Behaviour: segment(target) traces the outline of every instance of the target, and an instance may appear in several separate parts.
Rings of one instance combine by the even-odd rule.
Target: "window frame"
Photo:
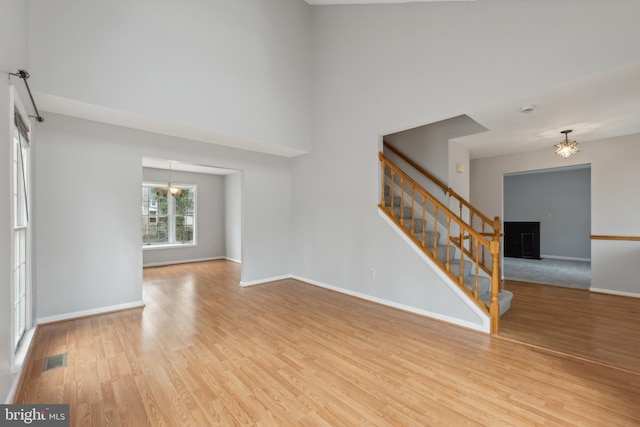
[[[12,271],[10,282],[11,316],[11,370],[15,373],[16,366],[24,356],[25,346],[24,339],[33,326],[32,257],[32,225],[30,216],[32,203],[32,156],[31,149],[32,145],[31,122],[18,93],[14,86],[10,84],[10,137],[11,153],[9,157],[10,181],[11,194],[9,205],[11,220],[11,249],[10,260]],[[24,127],[23,131],[15,122],[16,113],[20,116],[21,122]]]
[[[146,244],[142,241],[142,246],[143,250],[171,249],[178,248],[197,247],[197,225],[198,221],[197,216],[197,184],[171,183],[172,187],[180,189],[193,190],[193,242],[183,243],[176,242],[176,220],[177,216],[175,212],[175,197],[168,192],[168,225],[169,243]],[[167,182],[160,182],[144,181],[142,184],[142,189],[149,188],[159,188],[168,189]],[[143,221],[143,215],[140,220]]]

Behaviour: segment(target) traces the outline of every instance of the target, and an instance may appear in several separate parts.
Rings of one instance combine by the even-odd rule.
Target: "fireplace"
[[[504,222],[505,235],[504,240],[504,257],[511,257],[535,259],[540,259],[540,222]]]

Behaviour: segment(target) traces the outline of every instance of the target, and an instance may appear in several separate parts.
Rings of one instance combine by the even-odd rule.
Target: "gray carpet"
[[[503,265],[503,274],[506,279],[518,281],[535,283],[559,286],[582,289],[589,289],[591,282],[591,263],[583,261],[562,260],[554,259],[541,259],[539,260],[505,257]]]

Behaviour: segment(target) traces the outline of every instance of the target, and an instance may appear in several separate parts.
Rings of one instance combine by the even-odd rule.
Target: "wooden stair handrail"
[[[437,209],[444,213],[449,217],[456,218],[456,222],[472,237],[481,240],[487,241],[487,247],[489,246],[488,241],[483,234],[475,230],[468,224],[460,218],[443,203],[432,195],[394,163],[390,160],[381,152],[379,154],[379,159],[396,170],[396,173],[400,173],[407,182],[413,186],[439,208]]]
[[[494,233],[484,233],[482,234],[492,235],[500,232],[500,227],[496,228],[494,223],[497,217],[492,219],[487,216],[483,213],[477,208],[457,193],[451,188],[449,188],[449,194],[457,200],[461,205],[466,207],[475,216],[479,217],[483,222],[491,225],[494,230]]]
[[[383,146],[393,152],[419,172],[430,180],[439,187],[444,193],[448,193],[449,189],[446,184],[445,184],[436,177],[427,171],[416,163],[406,155],[388,142],[383,141]]]
[[[492,219],[488,217],[477,208],[461,196],[450,187],[445,184],[436,177],[427,171],[416,163],[404,153],[392,145],[388,142],[383,140],[383,147],[387,148],[416,170],[435,184],[446,194],[447,193],[458,201],[460,205],[466,207],[473,215],[478,217],[485,223],[491,225],[495,233],[500,233],[500,228],[496,229],[495,224],[495,219],[499,217]]]
[[[484,232],[477,231],[414,180],[379,151],[379,156],[382,172],[382,192],[379,207],[410,239],[450,277],[454,280],[462,291],[467,295],[484,311],[489,315],[491,322],[491,333],[497,333],[499,329],[499,306],[498,295],[500,291],[500,232],[490,233],[491,240],[487,239]],[[459,248],[461,252],[459,278],[450,269],[450,243],[447,243],[446,258],[445,264],[437,257],[437,240],[434,240],[434,247],[430,248],[425,245],[424,228],[423,224],[422,240],[418,239],[412,227],[416,220],[415,211],[415,204],[422,208],[422,216],[421,221],[425,221],[426,205],[427,200],[433,205],[434,211],[433,218],[435,231],[438,226],[437,216],[442,213],[446,216],[447,242],[455,242],[456,237],[460,242]],[[478,289],[479,283],[479,269],[485,270],[491,277],[490,300],[488,309],[479,299]],[[466,256],[475,266],[475,280],[474,291],[470,292],[465,283],[462,264]],[[401,211],[405,208],[405,185],[411,186],[411,191],[408,195],[411,211],[411,231],[406,229],[404,215],[396,219],[395,208],[400,207]],[[391,203],[388,208],[385,204],[385,180],[387,167],[389,169],[391,181]],[[401,199],[400,206],[394,206],[394,188],[396,175],[400,177],[401,193]],[[460,228],[459,237],[451,236],[451,225],[452,221]],[[481,260],[480,254],[484,254],[488,250],[491,258],[491,266],[484,265],[484,255]],[[499,230],[501,226],[500,219],[496,217],[493,222],[493,227]],[[467,248],[461,243],[465,240],[469,240],[471,249]],[[417,200],[416,191],[421,197]]]

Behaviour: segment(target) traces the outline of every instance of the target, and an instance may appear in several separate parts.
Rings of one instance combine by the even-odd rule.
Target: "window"
[[[29,279],[30,257],[29,236],[30,232],[29,213],[29,204],[30,196],[29,192],[30,126],[17,95],[14,94],[14,121],[12,130],[13,142],[13,153],[11,166],[13,231],[12,256],[13,275],[11,292],[13,305],[12,310],[13,319],[12,344],[14,349],[17,349],[25,332],[30,325],[29,319],[30,299],[30,284]]]
[[[142,219],[143,247],[158,247],[195,245],[195,231],[196,223],[195,218],[196,186],[182,185],[171,185],[179,191],[173,196],[165,184],[144,183],[142,187]]]

